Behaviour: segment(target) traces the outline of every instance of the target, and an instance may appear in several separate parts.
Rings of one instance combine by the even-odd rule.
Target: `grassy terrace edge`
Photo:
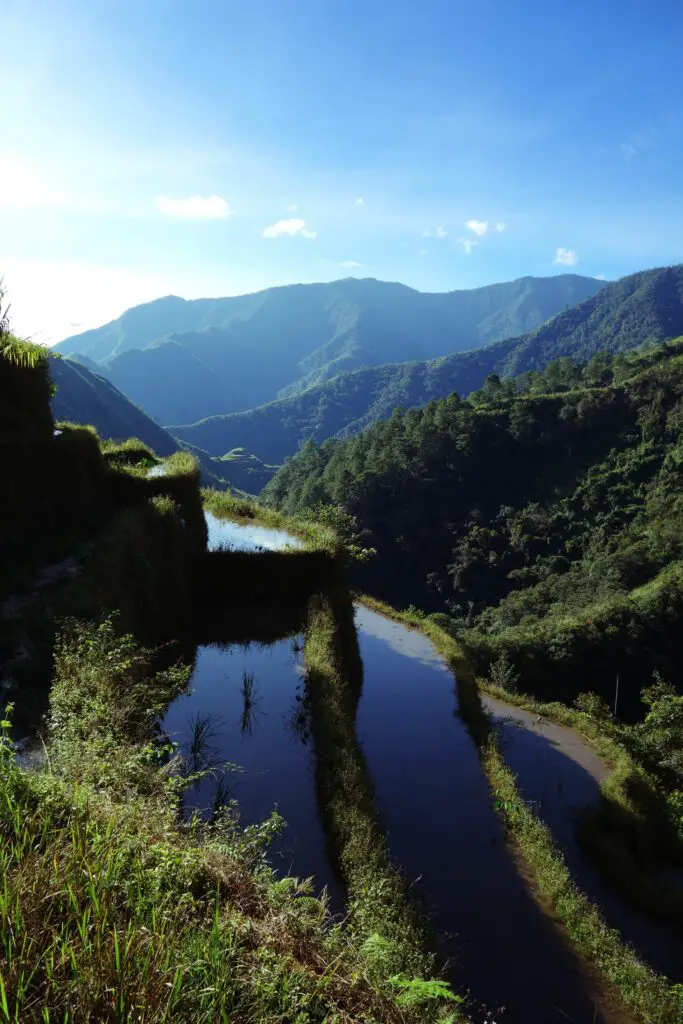
[[[514,697],[499,688],[483,686],[472,670],[462,649],[455,639],[425,616],[415,611],[399,611],[371,596],[359,595],[358,600],[368,607],[429,637],[457,676],[461,714],[479,750],[492,793],[511,842],[527,867],[538,899],[561,923],[575,951],[605,985],[611,1003],[620,1004],[642,1024],[679,1024],[683,1011],[683,985],[672,985],[642,962],[633,951],[622,943],[618,932],[607,925],[599,911],[573,881],[562,854],[547,828],[520,794],[514,773],[506,765],[479,696],[480,687],[495,696],[530,710],[539,709],[562,724],[574,727],[582,720],[582,734],[595,741],[601,737],[597,723],[591,728],[584,720],[590,718],[561,705],[538,705],[520,695]],[[612,760],[613,770],[604,785],[618,793],[626,773],[623,759],[629,756],[604,735],[598,751]],[[628,799],[625,792],[618,799]]]
[[[212,488],[202,488],[202,498],[205,509],[217,517],[229,519],[242,524],[255,523],[269,528],[286,530],[305,542],[306,546],[319,549],[334,555],[340,554],[342,549],[340,540],[332,529],[314,521],[290,517],[275,509],[261,504],[255,499],[238,497],[224,491],[219,491]]]
[[[304,645],[304,664],[306,671],[306,693],[311,715],[311,730],[314,742],[318,798],[332,856],[347,891],[347,911],[350,929],[361,943],[373,974],[389,974],[391,983],[399,989],[399,1002],[421,1009],[424,1021],[467,1021],[462,998],[451,991],[448,985],[434,977],[435,939],[419,906],[410,896],[408,881],[392,862],[376,808],[371,778],[356,733],[356,711],[362,688],[363,668],[355,630],[353,606],[348,591],[340,587],[311,599]]]

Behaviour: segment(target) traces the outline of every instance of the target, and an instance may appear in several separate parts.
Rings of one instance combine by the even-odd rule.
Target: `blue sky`
[[[110,319],[131,305],[171,292],[188,297],[236,294],[273,285],[357,275],[401,281],[423,290],[466,288],[529,274],[546,275],[568,270],[613,278],[644,268],[683,261],[683,115],[680,70],[683,6],[679,0],[460,0],[102,0],[3,0],[0,88],[4,100],[0,162],[0,272],[4,272],[16,330],[47,342]]]

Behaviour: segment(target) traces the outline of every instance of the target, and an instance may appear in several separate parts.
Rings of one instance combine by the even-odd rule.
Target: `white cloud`
[[[447,236],[447,231],[443,225],[441,225],[436,228],[436,237],[442,239]]]
[[[418,251],[418,255],[422,257],[423,257],[429,254],[429,250],[423,248]]]
[[[358,197],[355,201],[354,205],[359,206],[363,206],[364,204],[364,200],[362,197]]]
[[[466,226],[478,236],[482,237],[486,235],[489,229],[489,225],[488,221],[484,221],[473,219],[467,221]]]
[[[186,219],[221,219],[229,217],[232,213],[226,200],[218,195],[213,195],[209,197],[195,196],[184,199],[175,199],[164,196],[157,197],[156,204],[160,210],[168,216]]]
[[[287,212],[292,213],[297,212],[299,208],[298,204],[294,203],[290,204],[287,208]]]
[[[464,253],[468,255],[472,252],[473,248],[477,245],[477,240],[468,238],[459,238],[458,241],[462,248]]]
[[[506,229],[507,226],[505,222],[496,222],[494,226],[495,231],[499,233],[503,233]]]
[[[363,264],[354,260],[339,261],[339,266],[344,268],[353,269],[362,268]]]
[[[578,264],[579,258],[577,251],[562,247],[558,247],[555,252],[554,263],[555,265],[566,266],[574,266]]]
[[[302,237],[312,240],[316,238],[316,232],[307,229],[304,219],[299,218],[291,218],[279,221],[265,228],[262,237],[272,239],[284,236],[288,236],[293,237],[299,235]]]
[[[597,280],[604,281],[608,281],[607,277],[604,273],[600,273],[595,275],[595,279]]]

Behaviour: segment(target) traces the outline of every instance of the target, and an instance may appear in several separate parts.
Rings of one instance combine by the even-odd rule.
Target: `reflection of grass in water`
[[[191,721],[191,736],[189,756],[190,767],[193,772],[208,770],[216,766],[216,758],[218,751],[216,747],[211,745],[211,741],[215,738],[223,724],[222,718],[214,715],[202,716],[198,713]]]
[[[241,690],[243,705],[240,721],[240,726],[242,735],[252,735],[256,723],[257,707],[259,700],[256,693],[255,680],[255,674],[244,670],[242,679]]]
[[[294,737],[304,745],[309,742],[311,734],[311,716],[310,703],[306,697],[299,691],[295,697],[289,721],[289,727]],[[297,688],[301,690],[301,686]]]
[[[229,807],[232,801],[233,785],[229,782],[226,774],[222,774],[216,779],[213,791],[210,809],[209,822],[215,822],[223,810]]]

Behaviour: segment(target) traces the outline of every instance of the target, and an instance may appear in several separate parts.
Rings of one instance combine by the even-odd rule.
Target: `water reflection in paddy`
[[[326,854],[324,837],[317,813],[311,745],[308,741],[306,717],[301,699],[301,638],[286,638],[268,645],[207,645],[200,647],[189,691],[171,704],[163,721],[165,731],[177,742],[191,769],[209,762],[217,767],[229,763],[240,767],[203,780],[185,794],[186,809],[198,808],[208,817],[218,796],[232,796],[238,801],[243,825],[264,821],[275,807],[286,821],[285,831],[270,847],[269,860],[281,872],[316,877],[318,890],[332,881]]]
[[[356,616],[364,668],[364,685],[358,713],[358,736],[367,757],[382,823],[386,826],[391,853],[415,881],[414,887],[431,913],[433,924],[443,937],[442,949],[454,959],[453,982],[471,989],[474,1000],[494,1008],[505,1005],[504,1024],[523,1024],[571,1020],[591,1024],[604,1019],[596,1013],[577,960],[565,946],[555,928],[532,899],[505,845],[476,750],[457,712],[453,678],[427,638],[360,606]]]
[[[254,523],[245,524],[219,518],[205,510],[205,518],[208,530],[208,546],[211,551],[223,547],[229,547],[240,551],[283,550],[289,548],[303,548],[303,542],[286,531],[262,526]]]

